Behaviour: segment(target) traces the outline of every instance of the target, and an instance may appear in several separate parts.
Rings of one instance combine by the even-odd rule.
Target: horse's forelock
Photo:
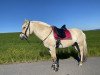
[[[22,28],[27,26],[29,22],[29,20],[25,20],[22,26]]]

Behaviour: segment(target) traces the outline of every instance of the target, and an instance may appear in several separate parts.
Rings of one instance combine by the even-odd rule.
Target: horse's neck
[[[51,31],[51,27],[42,25],[43,24],[34,24],[33,27],[32,27],[35,34],[37,36],[42,40],[44,40],[48,35],[48,33],[49,35]]]

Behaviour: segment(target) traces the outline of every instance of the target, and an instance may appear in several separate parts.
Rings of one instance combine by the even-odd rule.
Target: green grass
[[[31,36],[29,39],[30,44],[28,43],[26,42],[28,41],[23,40],[25,41],[20,40],[19,35],[19,33],[3,33],[5,34],[0,34],[0,40],[1,38],[0,43],[0,62],[1,64],[4,63],[20,62],[30,62],[40,60],[49,59],[50,57],[49,53],[47,48],[45,48],[39,39],[35,36]]]
[[[0,36],[0,64],[7,63],[22,62],[31,62],[41,60],[48,60],[50,59],[50,55],[48,49],[44,47],[41,41],[41,40],[38,39],[35,35],[31,35],[29,39],[30,44],[28,43],[26,42],[28,41],[23,40],[25,41],[20,40],[19,35],[21,33],[1,33]],[[88,51],[88,56],[100,56],[100,31],[85,31],[87,37]],[[59,57],[63,59],[63,58],[70,57],[69,55],[73,56],[77,55],[74,53],[73,55],[73,50],[71,46],[70,48],[64,49],[60,50],[62,49],[57,50],[57,52],[59,56]]]
[[[98,31],[87,31],[85,32],[87,37],[87,42],[88,52],[88,56],[100,56],[100,30],[96,30]]]

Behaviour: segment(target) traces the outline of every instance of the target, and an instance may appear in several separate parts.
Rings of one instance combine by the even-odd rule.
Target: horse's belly
[[[75,43],[71,40],[61,40],[61,45],[60,43],[59,48],[65,48],[73,45]]]

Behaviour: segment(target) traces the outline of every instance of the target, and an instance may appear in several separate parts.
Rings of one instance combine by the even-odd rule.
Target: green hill
[[[38,39],[35,35],[31,35],[29,39],[29,44],[28,42],[24,40],[25,41],[20,40],[19,35],[21,33],[0,33],[0,64],[5,63],[21,62],[30,62],[40,60],[46,60],[50,59],[50,55],[47,48],[44,47],[41,41],[41,40]],[[88,51],[88,56],[100,56],[100,32],[99,30],[97,31],[85,31],[87,37]],[[62,51],[68,53],[69,51],[70,53],[72,48],[67,48],[69,49],[62,49]],[[60,49],[60,51],[58,50],[60,53],[61,51]],[[66,55],[67,57],[67,54]]]

